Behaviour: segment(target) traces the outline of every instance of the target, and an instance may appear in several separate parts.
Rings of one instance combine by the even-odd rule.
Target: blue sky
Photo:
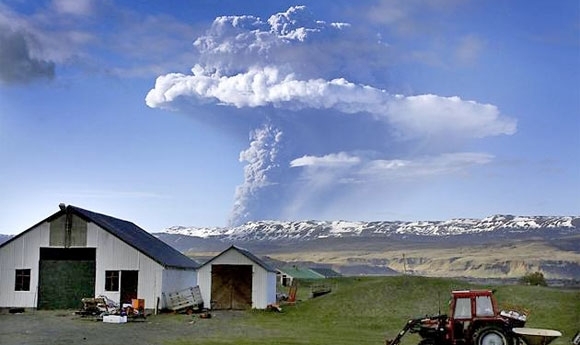
[[[152,232],[174,225],[221,226],[262,219],[299,220],[443,220],[458,217],[482,218],[494,214],[543,215],[579,215],[580,204],[580,4],[576,1],[352,1],[112,1],[66,0],[38,1],[4,0],[0,4],[0,233],[17,234],[57,211],[60,201],[129,220]]]

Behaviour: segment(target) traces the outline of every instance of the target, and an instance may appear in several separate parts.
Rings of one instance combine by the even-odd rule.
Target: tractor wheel
[[[480,329],[476,331],[473,338],[474,340],[474,345],[510,345],[511,343],[505,333],[501,328],[495,327],[489,326],[491,327],[485,327]]]

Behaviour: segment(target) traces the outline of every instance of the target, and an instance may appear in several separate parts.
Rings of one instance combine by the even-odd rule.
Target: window
[[[119,271],[105,271],[105,291],[119,291]]]
[[[476,299],[476,312],[477,316],[492,316],[494,315],[493,311],[493,307],[490,296],[477,296]]]
[[[30,282],[31,270],[29,269],[16,269],[15,282],[15,291],[30,291]]]
[[[460,319],[465,318],[471,318],[471,299],[469,298],[458,298],[456,301],[455,310],[455,314],[454,312],[455,317]]]

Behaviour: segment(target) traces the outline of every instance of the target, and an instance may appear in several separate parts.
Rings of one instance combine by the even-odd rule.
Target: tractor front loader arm
[[[433,331],[437,331],[440,324],[444,323],[447,319],[447,315],[438,315],[436,316],[428,316],[421,318],[409,319],[401,331],[397,335],[394,339],[388,339],[385,341],[385,345],[400,345],[401,340],[407,332],[414,333],[419,333],[423,337],[429,336]]]
[[[423,318],[419,318],[415,319],[409,319],[403,328],[397,335],[394,339],[388,339],[385,341],[385,345],[400,345],[400,342],[403,336],[410,330],[421,324]]]

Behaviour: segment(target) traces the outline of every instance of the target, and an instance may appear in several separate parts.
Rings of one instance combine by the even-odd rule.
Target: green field
[[[522,306],[531,311],[526,327],[557,329],[564,335],[551,344],[556,345],[565,345],[580,328],[580,291],[531,286],[488,286],[474,285],[456,280],[405,276],[388,277],[340,278],[329,282],[332,287],[332,293],[313,299],[307,298],[310,290],[306,282],[299,287],[299,302],[292,306],[284,306],[282,313],[262,311],[249,311],[242,317],[233,319],[228,327],[213,333],[210,337],[202,336],[171,343],[171,345],[202,344],[208,345],[227,344],[269,344],[324,344],[343,345],[383,344],[386,337],[393,338],[409,318],[419,317],[429,314],[438,314],[439,304],[443,313],[447,312],[450,291],[454,289],[494,288],[500,305],[506,303]],[[415,345],[418,339],[416,335],[408,335],[404,338],[403,345]]]

